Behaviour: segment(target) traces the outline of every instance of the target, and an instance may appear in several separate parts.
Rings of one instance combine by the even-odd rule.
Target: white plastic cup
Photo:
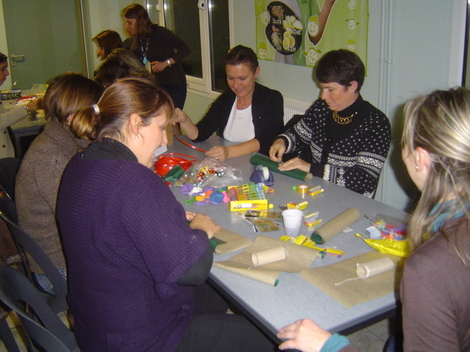
[[[282,212],[283,221],[286,235],[291,237],[295,237],[299,236],[301,231],[302,223],[304,216],[302,211],[297,209],[287,209]]]

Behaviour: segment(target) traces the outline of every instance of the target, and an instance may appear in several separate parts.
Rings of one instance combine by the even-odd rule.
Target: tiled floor
[[[351,342],[363,352],[382,352],[386,340],[389,336],[389,320],[386,319],[348,336]],[[9,321],[10,326],[13,326],[12,331],[18,342],[21,352],[26,352],[27,350],[26,346],[25,346],[21,337],[21,329],[14,328],[19,324],[11,319]],[[8,352],[1,341],[0,342],[0,352]],[[67,319],[64,315],[61,319]]]

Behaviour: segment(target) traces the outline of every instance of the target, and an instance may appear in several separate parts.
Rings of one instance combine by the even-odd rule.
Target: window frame
[[[201,43],[201,45],[202,78],[186,75],[188,89],[188,93],[192,93],[198,95],[214,99],[221,94],[213,89],[212,86],[212,54],[210,44],[210,25],[209,12],[208,8],[211,4],[211,0],[197,0],[199,11],[199,20],[200,28],[199,28]],[[227,0],[228,4],[229,37],[230,43],[230,47],[232,47],[234,42],[233,33],[233,0]],[[158,0],[156,7],[158,14],[159,23],[165,26],[164,0]]]

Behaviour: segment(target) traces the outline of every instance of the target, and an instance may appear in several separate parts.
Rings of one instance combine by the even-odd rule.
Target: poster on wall
[[[326,52],[336,49],[348,49],[358,54],[366,65],[367,64],[368,0],[255,0],[256,18],[256,32],[257,54],[259,59],[297,65],[314,67],[319,58]]]

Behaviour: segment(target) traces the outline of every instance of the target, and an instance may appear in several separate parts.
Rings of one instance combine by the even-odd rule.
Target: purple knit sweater
[[[193,310],[192,287],[177,285],[178,280],[206,251],[208,244],[207,237],[202,231],[190,229],[186,221],[185,212],[166,185],[150,170],[137,162],[121,160],[85,160],[79,154],[72,159],[64,174],[58,198],[57,215],[67,262],[71,309],[74,317],[76,338],[82,351],[175,351],[189,324]]]

